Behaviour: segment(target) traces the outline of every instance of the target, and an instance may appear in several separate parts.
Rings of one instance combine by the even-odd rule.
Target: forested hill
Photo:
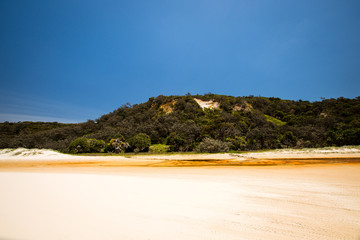
[[[102,116],[94,121],[90,120],[84,123],[74,124],[48,123],[36,122],[0,123],[0,148],[15,148],[19,147],[34,148],[48,148],[60,150],[66,152],[71,142],[80,137],[87,139],[96,139],[107,146],[116,139],[124,143],[134,142],[134,136],[149,137],[152,145],[157,144],[168,145],[171,151],[192,151],[205,139],[211,138],[227,143],[231,150],[247,150],[295,147],[312,147],[354,145],[360,145],[360,97],[353,99],[342,98],[334,99],[327,99],[317,102],[282,100],[278,98],[254,97],[238,97],[210,94],[187,96],[164,96],[152,97],[146,103],[131,105],[124,105],[111,113]],[[146,152],[148,147],[139,149]]]

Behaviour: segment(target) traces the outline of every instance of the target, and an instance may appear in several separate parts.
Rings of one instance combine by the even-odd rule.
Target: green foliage
[[[85,137],[80,137],[71,142],[69,146],[69,152],[72,153],[89,153],[90,151],[90,145],[88,139],[84,138]]]
[[[103,140],[91,139],[89,139],[82,137],[76,139],[70,143],[68,149],[70,153],[91,153],[102,152],[104,151],[105,143]]]
[[[105,147],[105,141],[101,140],[93,139],[88,139],[89,146],[90,152],[103,152]]]
[[[127,147],[128,149],[130,145],[126,142],[123,141],[119,139],[111,139],[107,145],[106,143],[105,152],[107,152],[122,153],[126,151]]]
[[[151,144],[151,140],[150,138],[147,134],[143,133],[140,133],[132,137],[127,140],[130,145],[131,149],[133,149],[134,152],[140,152],[148,150],[148,149]]]
[[[286,122],[284,122],[274,117],[268,116],[270,115],[265,115],[266,120],[273,123],[274,124],[278,126],[282,126],[286,124]]]
[[[173,151],[182,151],[184,147],[186,142],[184,138],[178,134],[177,134],[173,132],[168,136],[167,140],[167,144],[170,145],[170,150]]]
[[[345,98],[331,99],[326,99],[316,102],[283,100],[276,98],[254,97],[234,97],[209,93],[204,95],[170,96],[151,97],[146,103],[132,105],[126,104],[112,112],[102,116],[94,121],[90,120],[83,123],[73,124],[30,122],[9,123],[9,122],[0,123],[0,148],[15,148],[19,147],[32,148],[48,148],[63,151],[81,152],[94,151],[101,151],[104,142],[96,142],[102,140],[109,143],[104,147],[109,151],[113,151],[118,146],[112,147],[110,143],[111,139],[118,139],[121,151],[146,151],[151,144],[166,144],[170,146],[170,151],[193,151],[200,142],[207,137],[231,143],[230,148],[234,150],[245,150],[268,149],[292,147],[315,147],[353,145],[360,144],[360,98],[350,99]],[[220,104],[220,109],[213,110],[209,109],[202,110],[195,100],[195,98],[205,101],[212,101]],[[85,142],[80,140],[76,146],[81,146],[76,150],[75,146],[69,147],[76,138],[98,139],[87,146]],[[150,139],[146,138],[146,144],[140,145],[142,141],[136,138],[132,139],[138,133],[146,134]],[[134,141],[130,149],[123,146],[125,138]],[[161,111],[165,104],[170,107],[172,111]]]
[[[160,153],[168,152],[170,151],[170,147],[169,145],[161,144],[153,144],[155,145],[151,145],[149,148],[149,152]]]
[[[295,136],[294,136],[293,132],[289,131],[287,132],[283,135],[282,135],[280,140],[283,145],[289,147],[297,146],[296,145],[297,141],[297,137]]]
[[[205,138],[197,147],[195,150],[196,152],[209,153],[224,152],[228,152],[229,150],[229,146],[232,144],[227,142],[222,142],[222,141],[209,138]]]
[[[237,151],[238,150],[245,150],[248,143],[246,137],[244,136],[236,136],[233,138],[227,138],[226,141],[230,143],[230,149],[233,150]]]

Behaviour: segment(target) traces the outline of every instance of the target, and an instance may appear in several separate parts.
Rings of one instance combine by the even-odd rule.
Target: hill
[[[148,145],[141,147],[133,147],[142,139],[136,136],[140,133],[144,136],[148,135],[152,144],[167,144],[171,151],[192,151],[205,139],[215,139],[227,144],[226,146],[233,150],[251,150],[296,147],[314,147],[356,145],[360,145],[360,97],[353,99],[342,98],[334,99],[325,99],[317,102],[284,100],[277,98],[256,97],[252,96],[244,97],[237,97],[213,94],[193,95],[189,94],[185,96],[161,96],[149,98],[147,102],[133,105],[127,104],[95,120],[90,120],[84,123],[71,124],[35,122],[0,123],[0,148],[15,148],[19,147],[32,148],[48,148],[67,152],[72,141],[80,137],[95,140],[89,143],[95,150],[97,145],[105,147],[110,147],[116,144],[132,143],[127,151],[137,150],[142,151],[148,151]]]

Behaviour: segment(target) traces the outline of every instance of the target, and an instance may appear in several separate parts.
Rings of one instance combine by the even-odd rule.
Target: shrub
[[[90,145],[87,138],[79,137],[71,142],[69,146],[69,152],[72,153],[85,153],[90,152]]]
[[[90,152],[102,152],[104,151],[105,143],[103,140],[92,139],[88,139],[89,146],[90,150]]]
[[[229,150],[229,146],[232,144],[227,142],[222,142],[222,141],[209,138],[205,138],[197,147],[195,150],[197,152],[206,152],[210,153],[221,152],[228,152]]]
[[[103,140],[91,139],[89,139],[82,137],[76,139],[70,143],[68,149],[70,153],[83,153],[98,152],[102,152],[104,151],[105,143]]]
[[[268,115],[265,115],[266,120],[273,123],[274,124],[278,126],[283,126],[287,123],[285,122],[284,122],[278,119]]]
[[[143,133],[140,133],[128,139],[128,143],[129,143],[131,148],[132,148],[134,152],[138,152],[145,151],[148,149],[151,144],[151,140],[149,136],[147,134]]]
[[[170,150],[173,151],[181,151],[185,144],[185,139],[181,136],[180,135],[173,132],[174,133],[170,133],[170,134],[167,138],[167,144],[170,145]]]
[[[247,144],[247,140],[245,136],[236,136],[233,138],[229,138],[225,139],[230,143],[230,149],[233,150],[243,150],[245,149]]]
[[[282,147],[291,147],[295,146],[297,142],[297,137],[292,133],[294,132],[288,131],[283,135],[281,136],[280,140],[283,145],[285,145]]]
[[[149,148],[149,152],[157,152],[161,153],[164,152],[168,152],[170,150],[170,146],[169,145],[161,144],[154,144],[156,145],[151,145]]]
[[[111,139],[109,143],[106,145],[105,150],[107,152],[112,152],[121,153],[125,152],[126,149],[129,148],[129,144],[126,142],[122,141],[119,139]]]

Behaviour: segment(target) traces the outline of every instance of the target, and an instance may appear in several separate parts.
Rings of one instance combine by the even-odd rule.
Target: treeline
[[[83,144],[87,142],[98,143],[98,147],[88,151],[118,151],[111,147],[116,143],[123,144],[120,151],[146,151],[153,149],[166,149],[170,151],[191,151],[211,148],[216,145],[222,150],[249,150],[297,147],[315,147],[353,145],[360,145],[360,97],[353,99],[342,98],[334,99],[326,99],[316,102],[283,100],[276,98],[254,97],[236,97],[212,94],[198,95],[193,96],[189,94],[185,96],[160,96],[151,98],[145,103],[132,105],[126,104],[111,113],[102,116],[94,121],[90,120],[84,123],[74,124],[48,123],[36,122],[0,123],[0,148],[15,148],[19,147],[34,148],[49,148],[67,152],[82,152],[80,143],[74,147],[74,141],[80,137]],[[145,148],[138,148],[133,140],[137,135],[149,139]],[[201,101],[215,104],[213,109],[206,108],[202,109],[196,101]]]

